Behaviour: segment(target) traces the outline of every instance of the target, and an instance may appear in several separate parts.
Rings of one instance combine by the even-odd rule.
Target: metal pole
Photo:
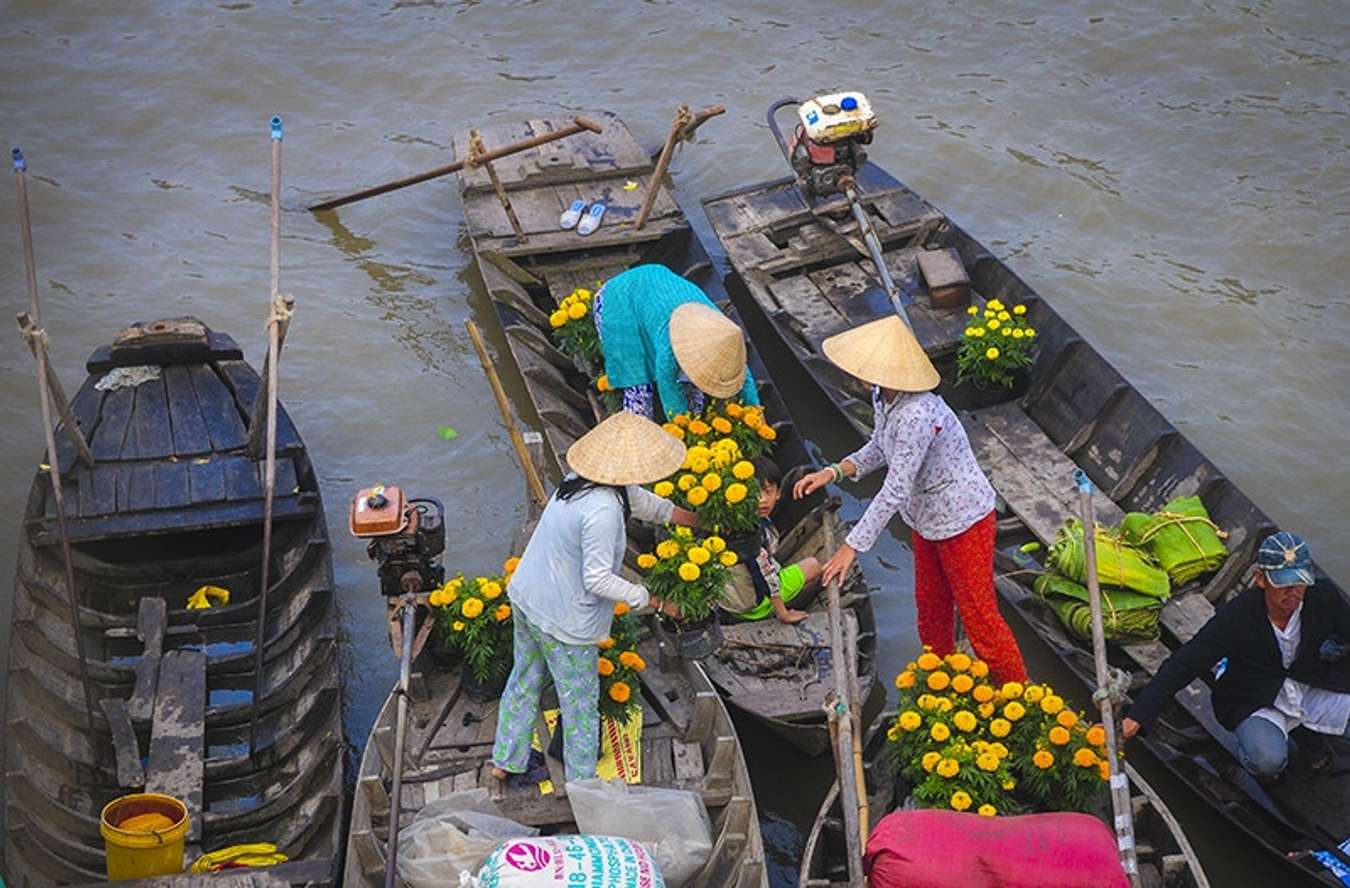
[[[265,384],[268,392],[263,536],[255,648],[255,679],[250,721],[250,755],[257,751],[257,724],[260,701],[264,688],[264,649],[266,633],[268,591],[270,580],[270,553],[276,465],[277,367],[279,348],[279,331],[284,311],[279,291],[280,190],[283,125],[281,117],[275,116],[270,121],[272,145],[271,205],[271,293],[268,326],[268,346]]]
[[[1094,697],[1101,711],[1101,720],[1105,731],[1114,823],[1120,858],[1132,885],[1139,886],[1139,877],[1128,778],[1118,767],[1116,727],[1113,702],[1109,690],[1106,643],[1104,636],[1100,585],[1097,571],[1094,509],[1092,501],[1093,485],[1083,469],[1075,469],[1074,475],[1079,497],[1080,514],[1084,537],[1085,562],[1091,614],[1094,662],[1097,687]]]
[[[31,316],[34,326],[27,334],[37,362],[37,376],[45,439],[49,478],[51,482],[62,552],[68,606],[73,636],[76,644],[88,728],[92,739],[95,728],[93,712],[94,694],[89,678],[86,651],[79,618],[80,608],[76,587],[66,516],[59,460],[52,423],[49,384],[49,368],[46,347],[46,334],[41,325],[30,217],[26,186],[26,161],[21,150],[17,147],[11,150],[17,185],[21,235]]]
[[[906,311],[902,303],[901,294],[884,262],[882,246],[876,233],[857,195],[856,184],[850,177],[843,177],[840,183],[864,240],[871,258],[878,272],[887,295],[895,311],[908,326],[912,327]]]
[[[396,865],[398,846],[404,751],[410,677],[410,664],[412,657],[412,638],[414,631],[415,595],[405,591],[402,601],[402,647],[399,684],[397,689],[398,701],[390,813],[387,840],[387,851],[384,888],[396,888]]]

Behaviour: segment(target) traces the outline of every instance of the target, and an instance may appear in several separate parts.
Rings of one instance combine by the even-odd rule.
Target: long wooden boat
[[[1151,888],[1208,888],[1209,882],[1199,860],[1176,819],[1163,801],[1143,777],[1127,764],[1126,773],[1131,785],[1131,798],[1141,885]],[[849,884],[847,850],[837,781],[823,800],[804,847],[798,878],[798,888],[842,888]],[[892,719],[879,719],[865,744],[864,761],[870,817],[874,824],[902,803],[910,788],[901,784],[891,772],[884,755],[885,727]],[[1111,824],[1109,805],[1097,813],[1107,824]],[[1027,875],[1034,883],[1034,874]]]
[[[263,503],[260,463],[247,455],[248,421],[260,380],[232,339],[188,318],[133,326],[90,356],[87,378],[71,405],[96,460],[92,468],[79,463],[63,428],[57,431],[83,641],[94,705],[89,729],[49,479],[39,469],[27,502],[19,543],[5,713],[6,874],[10,885],[39,887],[103,881],[105,861],[98,823],[102,806],[120,795],[145,790],[166,792],[186,802],[192,817],[187,856],[240,843],[271,842],[302,865],[287,868],[296,882],[332,884],[343,824],[344,752],[331,553],[315,470],[292,421],[279,406],[275,519],[256,751],[250,756]],[[186,609],[189,596],[206,584],[229,590],[229,602],[206,609]],[[100,381],[131,378],[105,391]]]
[[[511,157],[497,170],[528,239],[518,241],[483,169],[460,173],[462,200],[478,267],[504,333],[507,347],[549,446],[552,470],[560,473],[565,449],[594,424],[599,413],[590,383],[599,373],[572,360],[553,346],[547,316],[575,287],[591,287],[639,263],[660,263],[698,284],[732,320],[740,320],[706,253],[677,203],[662,190],[644,229],[634,230],[633,222],[653,174],[651,158],[616,115],[602,111],[592,116],[603,122],[604,134],[583,134]],[[790,627],[771,620],[723,627],[727,644],[703,665],[733,708],[751,716],[808,754],[817,755],[830,748],[822,703],[831,686],[827,619],[820,599],[806,622]],[[798,504],[786,497],[772,518],[783,535],[779,558],[785,565],[811,554],[825,561],[827,531],[842,540],[844,532],[831,504],[822,498]],[[867,584],[857,571],[842,590],[847,619],[858,623],[860,693],[872,715],[881,707],[885,691],[876,683],[876,631]],[[812,461],[777,388],[752,345],[749,358],[768,417],[780,433],[774,458],[785,471]],[[587,238],[558,228],[558,215],[577,198],[609,202],[601,227]],[[533,121],[526,124],[502,124],[481,132],[488,148],[563,127],[567,121]],[[467,138],[463,133],[453,141],[457,157],[464,154]]]
[[[954,248],[968,272],[976,304],[996,298],[1006,304],[1025,303],[1041,342],[1025,393],[1014,400],[964,411],[961,393],[953,386],[955,351],[968,317],[962,309],[935,310],[924,295],[907,308],[913,329],[944,377],[940,390],[958,410],[977,456],[999,495],[999,545],[1004,551],[1029,540],[1052,543],[1065,518],[1077,514],[1072,470],[1082,468],[1096,485],[1095,508],[1099,523],[1115,524],[1125,511],[1156,511],[1175,496],[1199,495],[1214,522],[1228,532],[1229,557],[1217,573],[1177,589],[1162,611],[1163,638],[1151,644],[1112,646],[1112,663],[1132,672],[1134,691],[1148,681],[1171,652],[1194,635],[1220,604],[1248,586],[1256,546],[1277,526],[1043,299],[996,256],[925,200],[869,161],[858,172],[863,204],[884,245],[885,262],[898,281],[913,280],[919,252],[936,248]],[[727,284],[753,331],[771,347],[792,356],[803,371],[796,404],[816,417],[852,429],[856,441],[869,431],[872,410],[865,388],[833,367],[821,352],[822,339],[892,311],[870,261],[850,245],[846,208],[836,201],[809,208],[792,178],[783,178],[706,199],[705,210],[734,268]],[[1141,741],[1225,820],[1292,866],[1338,885],[1330,870],[1308,852],[1346,857],[1337,847],[1350,833],[1350,774],[1319,776],[1296,766],[1269,789],[1255,784],[1236,763],[1234,737],[1213,718],[1208,684],[1198,679],[1181,692],[1155,729]],[[997,591],[1085,681],[1091,682],[1091,653],[1069,636],[1030,593],[1026,572],[996,579]],[[1003,568],[1023,567],[1004,558]]]

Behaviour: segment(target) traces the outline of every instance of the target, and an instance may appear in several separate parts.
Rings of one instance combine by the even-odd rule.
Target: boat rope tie
[[[288,324],[294,312],[293,306],[288,306],[286,301],[290,297],[279,295],[274,299],[268,319],[268,326],[275,324],[280,324],[284,325]]]
[[[1093,692],[1092,699],[1099,709],[1109,700],[1113,705],[1124,701],[1126,693],[1131,682],[1131,676],[1129,672],[1112,666],[1107,666],[1107,683]]]

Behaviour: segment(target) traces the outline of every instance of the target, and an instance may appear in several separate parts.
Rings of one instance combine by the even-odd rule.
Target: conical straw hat
[[[670,340],[677,362],[692,383],[702,391],[716,398],[730,398],[743,388],[747,361],[744,337],[741,328],[716,309],[703,304],[690,302],[681,305],[672,313],[669,326]]]
[[[567,464],[581,477],[597,483],[614,485],[645,484],[666,478],[679,469],[685,458],[686,445],[651,421],[634,413],[620,412],[606,419],[571,445],[566,454]]]
[[[834,364],[860,380],[889,389],[906,392],[922,392],[937,388],[940,376],[910,329],[898,315],[886,317],[843,332],[824,340],[822,347],[825,354]]]

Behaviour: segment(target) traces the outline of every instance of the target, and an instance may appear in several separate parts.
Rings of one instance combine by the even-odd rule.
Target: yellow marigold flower
[[[686,492],[699,483],[697,477],[691,474],[685,474],[678,477],[677,484],[681,491]]]
[[[967,310],[967,314],[974,316],[979,313],[979,308],[974,305],[970,305]]]
[[[916,704],[921,709],[926,710],[930,710],[934,708],[937,699],[931,694],[925,693],[919,696],[916,700]]]
[[[742,481],[747,480],[753,476],[755,471],[752,463],[746,460],[741,460],[734,465],[732,469],[732,473],[735,478]]]
[[[908,670],[898,674],[895,680],[895,684],[897,688],[903,690],[913,688],[916,683],[916,677],[913,672]]]
[[[704,547],[714,554],[718,554],[722,552],[726,549],[726,543],[724,539],[717,535],[713,535],[705,539],[703,543]]]
[[[1030,684],[1026,688],[1022,696],[1025,702],[1031,704],[1037,703],[1044,697],[1045,693],[1043,686],[1034,684]]]
[[[950,684],[950,677],[944,672],[940,671],[936,671],[929,674],[926,682],[929,689],[936,691],[941,691],[946,689]]]
[[[986,358],[991,361],[998,359],[1001,353],[997,347],[990,346],[986,351]]]
[[[626,603],[621,601],[615,603],[613,609],[613,613],[615,617],[620,617],[624,616],[630,612],[630,606]]]
[[[490,581],[482,585],[481,590],[483,597],[488,600],[494,600],[502,594],[502,587],[500,583],[496,581]]]
[[[989,666],[983,661],[978,659],[972,662],[969,672],[976,678],[985,678],[989,672]]]
[[[1106,741],[1106,734],[1104,728],[1100,725],[1093,725],[1086,733],[1086,739],[1089,744],[1100,747],[1105,745]]]
[[[1018,315],[1022,315],[1026,314],[1027,310],[1026,305],[1020,304],[1015,306],[1012,310],[1014,314]]]
[[[1000,742],[996,742],[989,745],[989,749],[994,755],[1000,759],[1004,759],[1009,755],[1009,751],[1005,745]]]
[[[974,681],[968,674],[957,674],[952,681],[952,688],[955,692],[964,694],[970,692],[974,685]]]
[[[661,425],[663,430],[680,440],[684,440],[684,430],[673,423],[668,422]]]
[[[610,390],[610,383],[607,374],[603,374],[596,380],[596,387],[598,391],[603,392]]]
[[[1026,338],[1034,338],[1036,335],[1036,330],[1029,327],[1025,329],[1025,334]]]
[[[1020,720],[1025,714],[1025,707],[1019,701],[1014,700],[1009,702],[1004,706],[1002,711],[1004,716],[1010,721],[1014,722]]]
[[[689,424],[689,429],[690,433],[700,437],[708,434],[711,429],[706,423],[699,419],[692,419]]]
[[[974,338],[976,335],[975,328],[968,327],[963,330],[963,336],[969,338]]]
[[[996,312],[1004,310],[1005,306],[999,299],[992,299],[987,304],[987,308]]]
[[[1002,323],[995,317],[987,321],[986,326],[989,330],[998,330]]]
[[[972,695],[977,702],[982,703],[990,702],[993,698],[994,692],[990,686],[982,684],[973,688]]]
[[[715,473],[710,472],[705,474],[701,481],[702,486],[710,493],[718,490],[721,485],[721,476]]]
[[[739,418],[744,412],[745,408],[740,404],[736,402],[727,402],[724,406],[724,411],[727,416],[734,418]]]
[[[1071,738],[1068,730],[1060,726],[1056,725],[1049,732],[1048,738],[1050,743],[1056,746],[1062,746],[1067,745]]]
[[[1012,337],[1015,339],[1023,339],[1025,336],[1025,331],[1019,328],[1017,328],[1012,331]]]
[[[614,648],[615,642],[612,637],[608,637],[597,643],[597,647],[603,650],[608,650]]]
[[[608,694],[613,701],[620,703],[626,703],[630,698],[631,694],[631,690],[625,681],[616,681],[609,687]]]
[[[445,593],[443,589],[437,588],[431,592],[428,598],[428,604],[432,607],[442,607],[445,603]]]
[[[456,632],[460,632],[464,630],[465,626],[464,622],[457,620],[452,623],[452,630]]]
[[[1001,787],[1006,791],[1010,791],[1014,789],[1016,785],[1016,780],[1010,777],[1002,782]]]
[[[708,498],[708,491],[703,486],[696,486],[688,491],[687,495],[689,503],[696,507],[704,504]]]
[[[975,715],[967,710],[960,710],[954,714],[952,720],[956,727],[963,732],[969,732],[974,730],[978,723]]]
[[[710,464],[710,457],[700,455],[692,458],[689,462],[688,467],[694,474],[702,474],[708,471]]]
[[[894,742],[898,742],[900,735],[900,730],[898,724],[892,724],[887,730],[886,736],[889,741]]]
[[[736,482],[727,486],[724,496],[727,502],[733,505],[743,502],[748,494],[748,488],[742,483]]]
[[[578,302],[572,304],[567,310],[568,317],[573,320],[578,320],[586,316],[588,308],[585,304]]]
[[[936,669],[940,666],[942,661],[937,655],[930,652],[927,652],[920,655],[917,661],[918,667],[926,671],[931,671]]]
[[[632,669],[636,669],[636,663],[641,661],[640,657],[633,651],[625,651],[619,654],[618,658],[620,665]]]
[[[1011,722],[1002,718],[996,718],[990,722],[989,729],[991,735],[997,738],[1002,738],[1007,736],[1011,729]]]
[[[1011,315],[1006,311],[999,311],[997,315],[997,319],[1005,323],[1011,321]]]
[[[550,326],[554,329],[560,328],[566,324],[568,320],[568,315],[565,310],[559,309],[551,313],[549,317]]]
[[[946,656],[946,661],[951,668],[957,672],[965,672],[970,669],[973,661],[969,655],[963,652],[958,652]]]
[[[959,812],[967,810],[971,806],[972,802],[971,798],[968,793],[962,790],[958,790],[951,795],[950,802],[951,808]]]
[[[1007,682],[1001,687],[1001,692],[1005,700],[1013,700],[1017,699],[1023,695],[1023,686],[1017,682]]]
[[[469,619],[475,619],[484,611],[484,602],[480,599],[470,597],[462,604],[462,615]]]
[[[1053,754],[1046,750],[1038,750],[1033,756],[1032,760],[1034,765],[1041,770],[1046,770],[1053,766],[1055,761]]]
[[[992,804],[984,803],[977,809],[977,813],[981,816],[990,817],[995,817],[997,814],[997,809]]]
[[[774,441],[777,437],[777,432],[773,427],[763,423],[757,430],[757,434],[762,438],[769,441]]]
[[[931,751],[924,754],[921,761],[922,766],[926,772],[932,773],[937,764],[942,760],[942,754],[936,751]]]
[[[1011,335],[1011,331],[1008,327],[1004,327],[999,330],[999,334],[1003,337],[1008,337]]]
[[[999,758],[991,752],[986,752],[979,755],[976,760],[976,764],[979,769],[988,772],[992,772],[998,769],[999,763]]]
[[[983,317],[988,319],[996,317],[996,312],[992,310],[986,309],[983,313]]]
[[[667,539],[660,542],[656,548],[656,553],[661,559],[668,560],[679,555],[681,551],[680,545],[674,540]]]
[[[1056,695],[1051,694],[1040,700],[1040,706],[1043,712],[1049,715],[1054,715],[1061,711],[1064,707],[1064,702],[1062,698]]]
[[[735,566],[738,562],[738,557],[735,551],[728,550],[718,554],[719,561],[723,566],[730,567]]]
[[[507,604],[501,604],[495,609],[494,614],[495,619],[499,622],[503,622],[508,619],[509,619],[512,613],[511,607]]]
[[[507,574],[513,573],[517,568],[520,562],[520,558],[517,556],[513,556],[506,559],[503,564],[503,571]]]
[[[956,759],[950,758],[943,758],[937,763],[936,770],[940,776],[948,778],[956,776],[960,770],[960,764]]]
[[[1073,758],[1073,763],[1077,766],[1084,768],[1094,767],[1098,764],[1099,760],[1095,753],[1090,749],[1086,747],[1081,747],[1075,751]]]
[[[732,430],[732,424],[726,419],[722,417],[715,417],[711,422],[713,429],[722,434],[729,434]]]
[[[700,566],[707,563],[711,558],[711,553],[705,548],[701,546],[693,546],[686,553],[686,557],[695,564]]]
[[[1098,773],[1101,780],[1105,781],[1109,781],[1111,775],[1110,772],[1110,766],[1108,761],[1103,760],[1098,762]]]
[[[974,328],[974,332],[973,334],[975,338],[981,338],[985,336],[986,332],[983,327]]]
[[[763,422],[763,417],[759,410],[752,408],[747,408],[742,417],[742,422],[748,427],[752,429],[757,429]]]
[[[939,711],[943,713],[950,712],[953,708],[953,703],[948,697],[936,697],[936,705]]]
[[[930,735],[932,739],[938,742],[946,742],[950,737],[950,730],[947,725],[941,722],[935,722],[930,729]]]
[[[1069,709],[1063,709],[1057,714],[1056,719],[1057,723],[1065,728],[1073,728],[1078,722],[1078,715],[1073,711]]]
[[[922,718],[918,713],[911,710],[908,710],[900,714],[898,721],[900,728],[905,731],[910,732],[916,730],[922,723]]]
[[[690,421],[689,415],[684,413],[674,416],[671,420],[672,423],[683,428],[688,426]]]
[[[683,581],[688,582],[693,582],[699,579],[701,572],[698,566],[691,562],[686,561],[678,568],[678,574]]]
[[[986,719],[993,715],[995,708],[995,704],[992,702],[986,702],[978,705],[977,710],[980,717]]]
[[[658,497],[669,498],[673,493],[675,488],[673,482],[668,481],[661,481],[654,485],[653,491]]]

